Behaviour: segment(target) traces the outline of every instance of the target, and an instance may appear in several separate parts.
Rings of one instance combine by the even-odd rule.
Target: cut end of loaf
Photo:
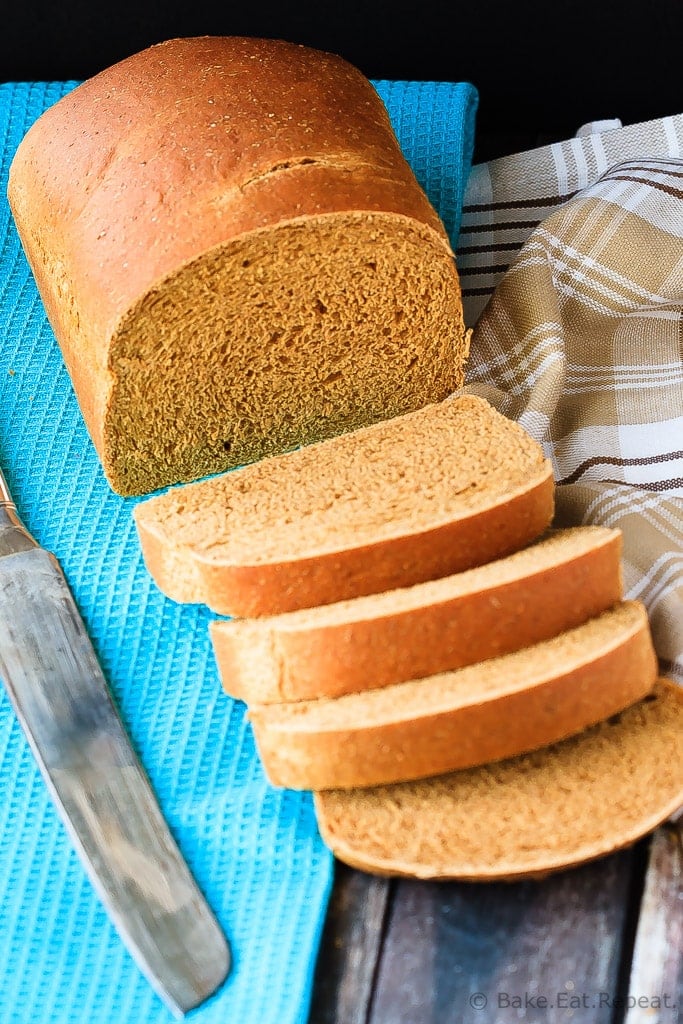
[[[462,385],[467,348],[457,272],[450,252],[435,231],[399,215],[350,212],[297,221],[250,233],[202,255],[152,289],[126,316],[112,342],[108,366],[112,382],[105,427],[105,469],[115,489],[123,494],[143,494],[180,481],[192,481],[416,409],[444,398]]]
[[[426,780],[364,790],[316,793],[315,806],[322,838],[340,860],[360,869],[379,874],[476,881],[507,880],[540,876],[586,862],[634,843],[683,806],[683,691],[668,680],[660,679],[651,695],[625,711],[568,740],[513,759]]]
[[[539,536],[552,520],[554,501],[553,470],[535,439],[480,398],[460,395],[337,437],[199,483],[173,489],[137,505],[135,515],[147,567],[162,590],[177,601],[197,601],[200,577],[203,583],[203,601],[219,613],[239,617],[266,615],[319,605],[441,577],[513,552]]]

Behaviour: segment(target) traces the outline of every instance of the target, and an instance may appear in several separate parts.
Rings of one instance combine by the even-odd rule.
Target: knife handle
[[[38,547],[38,543],[31,535],[24,525],[19,516],[4,476],[0,468],[0,557],[28,550]]]

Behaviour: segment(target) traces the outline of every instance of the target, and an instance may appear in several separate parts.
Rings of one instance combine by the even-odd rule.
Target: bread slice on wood
[[[539,444],[517,424],[497,412],[487,401],[473,396],[460,396],[201,482],[172,489],[136,505],[135,516],[146,565],[162,591],[179,602],[203,602],[219,613],[236,616],[262,616],[319,605],[405,586],[457,572],[518,550],[543,533],[552,519],[554,498],[553,471]]]
[[[261,619],[213,620],[210,629],[218,667],[225,692],[250,704],[334,697],[451,670],[525,647],[563,632],[606,610],[622,598],[621,533],[601,526],[581,526],[549,533],[538,542],[507,557],[449,577],[375,595]]]
[[[182,480],[196,479],[440,400],[461,386],[468,345],[455,260],[445,228],[404,157],[382,101],[367,77],[339,56],[280,40],[206,36],[169,40],[136,53],[82,83],[38,118],[19,146],[11,166],[8,194],[15,221],[107,478],[120,494],[143,494]]]
[[[559,743],[511,759],[434,778],[362,790],[321,792],[315,795],[315,805],[321,836],[339,859],[355,867],[377,874],[482,881],[534,877],[586,862],[632,844],[674,814],[683,804],[683,689],[661,678],[650,695],[617,715]]]
[[[525,649],[451,672],[331,699],[251,706],[249,714],[265,770],[272,784],[297,789],[353,788],[414,779],[505,758],[552,743],[575,733],[641,699],[654,685],[658,667],[645,608],[640,602],[627,601],[563,634]]]

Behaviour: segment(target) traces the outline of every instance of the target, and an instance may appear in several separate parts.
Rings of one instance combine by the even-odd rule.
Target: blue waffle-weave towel
[[[60,559],[129,732],[185,857],[230,940],[235,958],[232,974],[218,993],[189,1017],[198,1024],[303,1024],[308,1016],[312,975],[333,872],[332,857],[320,841],[309,795],[273,789],[265,780],[241,706],[221,693],[210,649],[207,610],[177,605],[161,596],[144,568],[131,514],[134,499],[122,499],[110,491],[82,420],[70,382],[18,240],[5,196],[9,164],[25,131],[41,113],[77,83],[9,83],[0,86],[0,459],[28,529]],[[110,924],[60,823],[4,691],[0,689],[0,1024],[168,1024],[173,1019],[140,972]],[[464,188],[472,159],[477,93],[470,84],[377,82],[377,89],[385,102],[406,155],[456,243]]]

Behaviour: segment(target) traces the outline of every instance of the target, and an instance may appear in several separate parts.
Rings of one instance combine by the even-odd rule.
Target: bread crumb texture
[[[421,228],[398,216],[350,213],[333,215],[259,231],[202,256],[147,294],[128,315],[112,341],[109,370],[113,377],[106,422],[111,471],[129,493],[145,491],[152,472],[157,485],[206,476],[408,411],[446,397],[462,384],[465,357],[458,285],[451,257]],[[163,387],[149,387],[156,378]]]
[[[356,547],[433,528],[458,517],[464,518],[505,500],[548,476],[548,466],[540,446],[523,429],[494,410],[487,402],[473,396],[461,395],[399,417],[239,469],[221,477],[174,489],[136,506],[137,523],[163,536],[171,547],[190,549],[194,556],[207,560],[251,564],[286,561],[288,557],[309,557],[350,546]]]
[[[431,779],[353,791],[328,791],[314,795],[321,835],[340,859],[366,870],[386,874],[477,880],[531,877],[589,860],[630,844],[661,823],[683,803],[683,691],[667,680],[660,679],[651,695],[626,710],[563,742],[508,760]]]
[[[172,489],[137,505],[135,515],[146,565],[162,591],[177,601],[203,602],[219,613],[240,617],[271,615],[321,605],[439,578],[521,549],[549,527],[555,502],[552,469],[539,444],[519,425],[498,413],[485,400],[460,394],[422,408],[204,481]]]

